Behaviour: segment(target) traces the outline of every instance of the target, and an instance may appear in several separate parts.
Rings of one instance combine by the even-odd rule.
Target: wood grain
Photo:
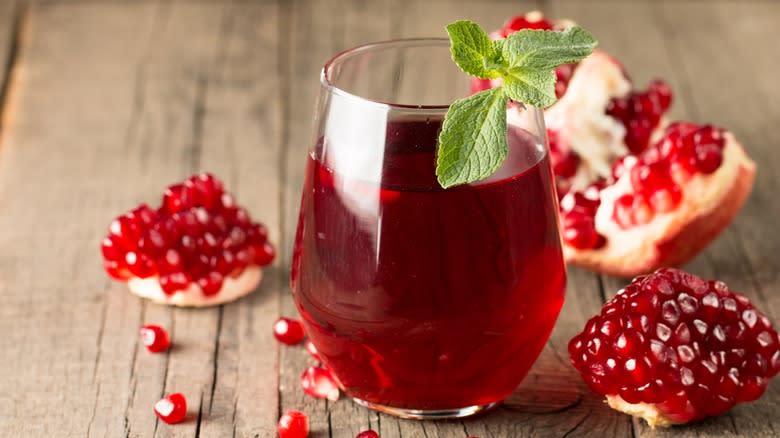
[[[15,0],[6,0],[0,2],[0,105],[7,100],[7,96],[10,85],[10,77],[16,56],[18,40],[21,32],[22,6]],[[0,106],[0,131],[10,115],[4,106]]]
[[[0,177],[2,268],[0,288],[5,299],[2,348],[7,353],[0,374],[17,378],[0,380],[3,412],[0,429],[17,436],[183,436],[212,435],[269,436],[276,427],[276,344],[268,330],[277,314],[281,271],[272,267],[256,294],[241,302],[207,310],[181,310],[147,304],[129,295],[123,285],[109,282],[100,268],[98,243],[111,217],[141,201],[156,202],[164,186],[203,168],[217,172],[256,218],[268,224],[272,241],[279,238],[280,75],[267,76],[264,69],[277,67],[278,5],[142,2],[107,5],[95,3],[33,5],[29,12],[30,39],[23,42],[11,103],[16,116],[4,133]],[[150,407],[164,392],[184,391],[190,403],[190,419],[174,428],[157,423]],[[169,326],[176,345],[170,354],[152,355],[138,348],[137,329],[144,320]]]

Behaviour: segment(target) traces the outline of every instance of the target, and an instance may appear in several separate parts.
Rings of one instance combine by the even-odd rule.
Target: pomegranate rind
[[[723,161],[719,169],[710,175],[696,174],[682,186],[684,199],[675,210],[667,213],[657,213],[649,223],[625,229],[621,228],[611,219],[615,200],[624,194],[632,192],[630,180],[630,172],[626,172],[616,183],[601,192],[601,204],[596,214],[596,230],[607,238],[607,243],[603,248],[581,250],[568,246],[563,249],[566,261],[590,270],[620,277],[632,277],[650,272],[662,267],[678,266],[689,261],[705,248],[720,232],[730,224],[745,202],[752,188],[755,175],[755,163],[747,156],[743,147],[730,132],[725,132],[726,141],[723,151]]]
[[[651,428],[659,427],[669,427],[678,424],[683,424],[683,421],[676,421],[664,415],[655,405],[644,403],[639,403],[633,404],[627,402],[618,395],[607,395],[607,402],[611,408],[635,417],[644,419]]]
[[[227,277],[218,293],[210,296],[204,295],[197,283],[191,283],[188,288],[178,291],[172,295],[166,295],[160,286],[158,277],[141,278],[135,277],[129,279],[127,283],[131,292],[140,297],[145,298],[157,303],[181,307],[210,307],[234,301],[250,293],[256,289],[262,278],[262,269],[256,266],[249,266],[237,278]]]

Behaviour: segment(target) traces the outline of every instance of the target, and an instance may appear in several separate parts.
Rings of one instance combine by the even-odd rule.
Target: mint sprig
[[[503,85],[454,102],[447,112],[439,139],[439,149],[436,172],[440,185],[445,188],[478,181],[488,177],[500,167],[507,155],[506,127],[506,106],[509,99],[531,106],[546,108],[556,101],[555,88],[556,76],[553,68],[563,64],[576,62],[588,56],[596,46],[597,42],[589,32],[579,27],[573,27],[563,31],[522,30],[512,34],[504,40],[492,41],[487,33],[477,24],[466,20],[452,22],[446,28],[450,38],[452,59],[462,70],[470,75],[485,79],[503,79]]]

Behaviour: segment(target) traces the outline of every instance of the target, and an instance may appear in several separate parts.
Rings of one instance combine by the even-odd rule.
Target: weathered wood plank
[[[5,303],[0,327],[9,334],[0,343],[9,356],[0,366],[0,374],[16,378],[0,380],[0,429],[18,436],[218,435],[267,436],[276,428],[276,347],[268,330],[278,311],[279,270],[272,268],[256,294],[239,302],[209,310],[175,310],[142,302],[130,296],[122,285],[109,282],[101,271],[97,245],[111,217],[141,201],[156,202],[163,186],[203,168],[219,174],[256,218],[268,224],[272,240],[279,239],[279,76],[273,74],[277,66],[278,10],[276,3],[241,3],[233,4],[141,2],[111,4],[89,3],[32,5],[30,12],[29,39],[23,42],[10,105],[15,115],[3,135],[3,155],[0,161],[0,242],[5,249],[0,256],[0,286]],[[157,422],[150,408],[163,392],[184,391],[190,403],[190,418],[173,429]],[[171,354],[151,355],[137,345],[137,327],[145,320],[169,326],[175,342]],[[42,214],[45,205],[53,214]]]

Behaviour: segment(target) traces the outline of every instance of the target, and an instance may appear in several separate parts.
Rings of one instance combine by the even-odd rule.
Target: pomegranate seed
[[[634,203],[634,196],[630,194],[620,196],[615,202],[613,214],[613,218],[617,224],[623,228],[628,228],[635,225],[634,216],[632,211]]]
[[[563,240],[569,245],[579,249],[588,249],[602,247],[606,242],[604,237],[596,232],[594,223],[591,218],[590,220],[579,220],[565,225],[562,234]]]
[[[561,154],[558,152],[551,151],[551,161],[553,164],[553,170],[556,176],[567,178],[573,177],[576,173],[580,163],[580,158],[573,150],[565,154]]]
[[[163,209],[169,214],[177,213],[178,212],[189,206],[189,200],[183,184],[176,184],[167,188],[163,196]]]
[[[306,349],[314,360],[321,363],[321,359],[319,355],[318,351],[316,347],[311,341],[307,341],[305,344]]]
[[[174,272],[170,274],[164,274],[160,276],[159,281],[161,288],[166,295],[172,295],[179,291],[187,289],[191,283],[191,279],[183,272]]]
[[[117,280],[124,281],[130,279],[133,275],[130,271],[123,267],[116,261],[108,260],[104,260],[104,268],[107,273],[113,278]]]
[[[649,84],[648,88],[648,92],[652,93],[658,101],[661,111],[664,112],[670,107],[672,99],[672,94],[671,87],[665,82],[661,80],[654,80]]]
[[[552,30],[553,28],[550,22],[544,19],[541,15],[537,16],[528,16],[518,15],[507,20],[501,30],[503,36],[505,37],[517,31],[525,29],[548,30]]]
[[[378,433],[372,430],[366,430],[357,434],[355,438],[380,438]]]
[[[143,253],[132,251],[130,251],[125,254],[125,263],[129,271],[134,275],[140,278],[147,278],[151,276],[155,273],[155,268],[151,259]]]
[[[185,419],[187,411],[187,406],[186,399],[182,393],[172,393],[161,399],[154,405],[154,411],[157,416],[166,423],[171,424],[179,423]]]
[[[224,278],[219,272],[215,271],[211,271],[205,277],[200,277],[197,281],[198,286],[200,287],[204,295],[209,296],[215,295],[219,292],[222,287],[223,282]]]
[[[682,199],[682,192],[678,186],[673,183],[670,187],[658,189],[650,195],[648,200],[653,210],[660,213],[669,212],[675,209]]]
[[[279,438],[306,438],[309,433],[309,420],[306,414],[297,410],[289,410],[283,414],[278,423],[278,432]]]
[[[674,422],[684,422],[722,413],[737,402],[754,400],[763,394],[770,378],[780,372],[780,339],[765,316],[744,297],[732,291],[722,282],[707,281],[679,270],[668,268],[635,279],[603,307],[601,313],[590,320],[581,333],[574,337],[568,346],[572,362],[592,389],[612,397],[619,395],[627,403],[646,403]],[[748,334],[752,330],[763,334],[757,336]]]
[[[721,165],[723,158],[721,150],[717,145],[710,143],[706,143],[704,144],[697,144],[695,148],[696,160],[696,166],[703,174],[710,174],[716,171]]]
[[[166,330],[160,326],[152,324],[148,324],[141,327],[140,332],[142,343],[144,344],[148,351],[156,353],[165,351],[169,348],[171,344],[169,336]]]
[[[300,321],[281,316],[274,324],[273,329],[274,335],[278,341],[288,345],[295,345],[301,342],[305,335],[303,325]]]
[[[108,235],[101,243],[101,251],[105,260],[116,261],[123,256],[123,250],[119,247],[118,242],[119,241],[118,237],[113,235]]]
[[[260,266],[267,266],[274,260],[275,256],[275,249],[270,243],[266,242],[261,245],[251,247],[254,249],[254,262]]]
[[[337,401],[340,396],[340,390],[330,371],[324,368],[315,366],[309,366],[302,374],[300,378],[302,387],[305,393],[311,396],[319,398],[326,398],[332,401]]]

